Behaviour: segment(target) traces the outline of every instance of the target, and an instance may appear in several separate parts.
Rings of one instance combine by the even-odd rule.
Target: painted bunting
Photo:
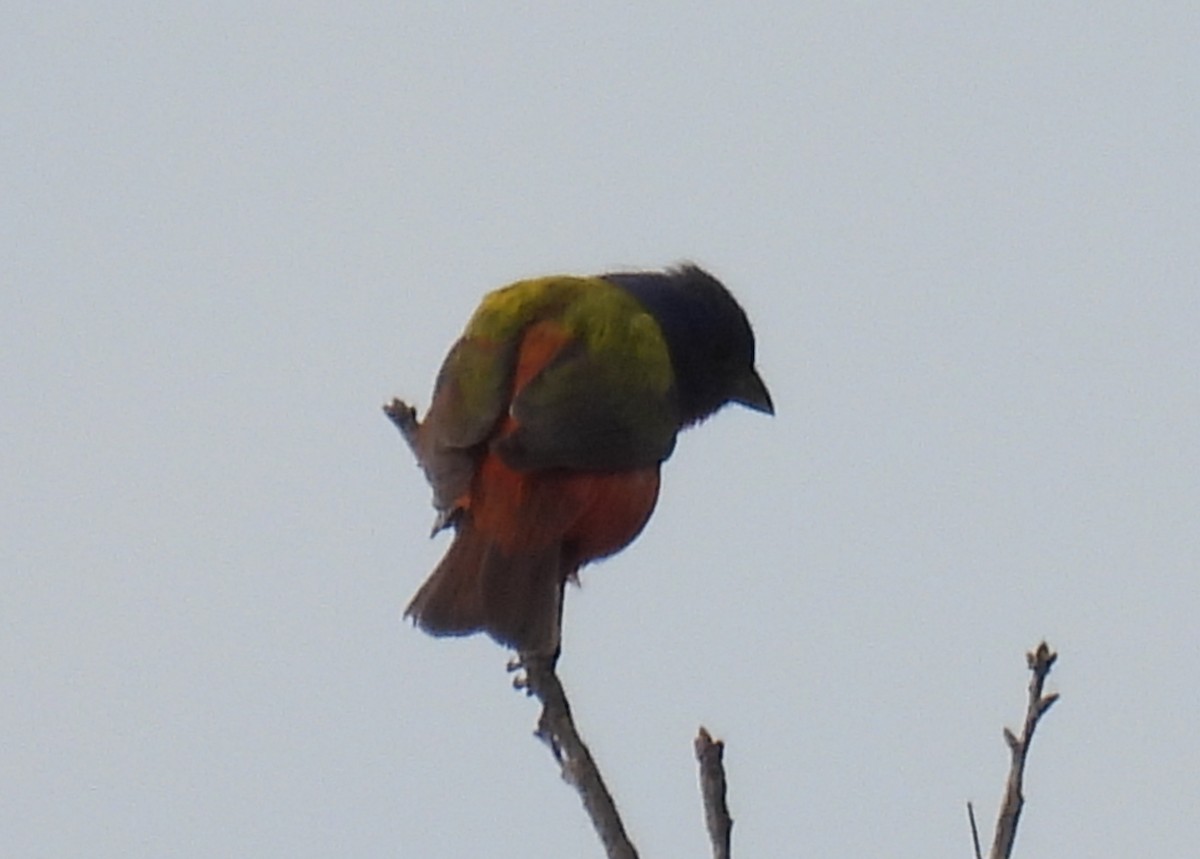
[[[432,486],[437,517],[433,531],[454,528],[454,542],[405,611],[420,627],[433,635],[463,635],[483,631],[519,652],[548,655],[558,653],[563,589],[583,565],[621,550],[641,532],[657,502],[661,464],[671,455],[678,432],[733,402],[773,415],[772,398],[754,366],[755,340],[745,312],[719,280],[694,265],[657,272],[610,273],[594,277],[555,276],[521,281],[487,294],[445,360],[436,380],[432,403],[423,421],[401,400],[384,407],[405,436]]]

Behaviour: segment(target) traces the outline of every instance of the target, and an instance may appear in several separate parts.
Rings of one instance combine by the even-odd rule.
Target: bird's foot
[[[548,673],[553,673],[561,651],[557,648],[552,654],[546,654],[534,652],[519,652],[509,660],[506,666],[507,671],[516,675],[513,679],[513,687],[524,692],[528,697],[536,694],[539,687],[539,679],[543,677]]]

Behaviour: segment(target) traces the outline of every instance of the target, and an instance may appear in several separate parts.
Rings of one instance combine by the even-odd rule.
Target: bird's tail
[[[526,550],[508,556],[496,542],[476,529],[468,512],[459,519],[455,538],[441,562],[415,595],[405,612],[424,631],[437,636],[467,635],[484,630],[497,641],[522,653],[552,654],[558,650],[563,590],[568,574],[564,569],[561,548],[555,545],[533,552]]]

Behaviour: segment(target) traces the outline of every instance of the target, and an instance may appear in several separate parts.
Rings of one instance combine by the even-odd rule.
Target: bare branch
[[[1045,680],[1058,656],[1044,641],[1027,654],[1027,663],[1032,675],[1030,683],[1027,710],[1020,738],[1005,727],[1004,736],[1011,753],[1011,764],[1003,800],[998,817],[994,839],[989,859],[1010,859],[1024,802],[1022,789],[1024,770],[1031,742],[1039,720],[1059,698],[1056,692],[1043,696]]]
[[[628,838],[612,797],[604,783],[594,760],[575,727],[566,695],[555,671],[557,657],[524,653],[513,667],[524,669],[525,675],[515,682],[541,701],[543,708],[535,735],[547,744],[561,768],[564,780],[576,789],[610,859],[637,859],[637,851]]]
[[[706,823],[712,845],[714,859],[731,859],[731,835],[733,823],[726,801],[727,782],[723,762],[724,742],[714,739],[702,725],[694,744],[695,754],[699,763],[700,785],[704,806]]]
[[[975,859],[982,859],[982,855],[978,829],[972,802],[968,801],[967,806],[969,821],[971,829]]]

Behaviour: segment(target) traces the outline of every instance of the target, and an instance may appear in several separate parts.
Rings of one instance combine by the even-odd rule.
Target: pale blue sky
[[[589,571],[568,598],[562,673],[584,732],[646,857],[706,854],[690,739],[701,722],[726,741],[737,856],[965,857],[970,847],[963,803],[974,798],[989,830],[1008,762],[1000,726],[1018,723],[1024,702],[1023,652],[1044,636],[1063,654],[1050,686],[1063,694],[1034,745],[1017,856],[1191,856],[1200,790],[1200,551],[1200,288],[1200,17],[1189,4],[841,4],[474,4],[80,3],[8,8],[1,37],[0,465],[6,490],[0,498],[0,855],[19,857],[601,856],[587,819],[532,731],[537,707],[508,688],[504,652],[487,640],[433,641],[400,622],[400,610],[446,546],[424,538],[432,515],[427,487],[378,405],[395,394],[426,404],[436,367],[483,292],[522,276],[699,261],[724,279],[751,313],[778,417],[731,409],[680,439],[654,522],[631,550]]]

